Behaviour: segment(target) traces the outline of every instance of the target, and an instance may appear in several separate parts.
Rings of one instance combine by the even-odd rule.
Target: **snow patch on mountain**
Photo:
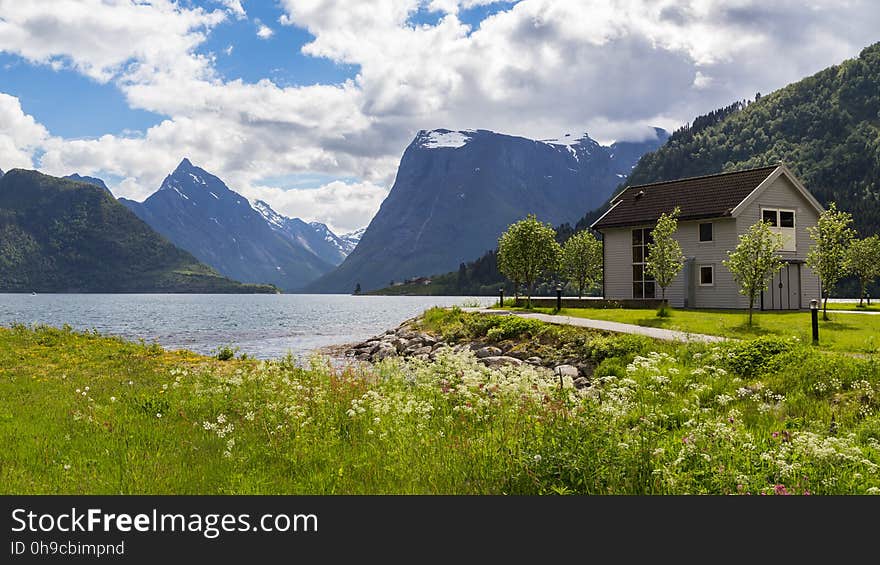
[[[458,148],[467,144],[473,136],[474,130],[453,131],[442,129],[437,130],[425,131],[420,132],[420,146],[426,149],[449,148]]]

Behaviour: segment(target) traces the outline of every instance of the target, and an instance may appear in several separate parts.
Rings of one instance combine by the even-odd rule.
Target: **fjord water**
[[[96,330],[102,333],[150,343],[156,342],[169,349],[187,349],[208,355],[224,344],[239,348],[239,352],[263,359],[281,357],[289,352],[302,359],[318,348],[362,340],[385,331],[433,306],[461,305],[479,300],[483,305],[498,300],[492,297],[378,296],[265,294],[0,294],[0,326],[9,326],[15,323],[61,326],[67,324],[78,330]]]

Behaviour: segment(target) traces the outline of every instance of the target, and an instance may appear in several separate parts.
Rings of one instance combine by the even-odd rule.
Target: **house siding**
[[[779,208],[795,210],[795,252],[779,252],[784,259],[800,261],[805,261],[812,242],[807,228],[817,225],[819,214],[787,177],[781,175],[753,201],[749,203],[737,217],[737,228],[740,233],[745,233],[752,225],[760,220],[762,208]],[[820,295],[820,284],[818,276],[804,264],[801,268],[801,306],[807,308],[811,299],[818,299]]]
[[[605,297],[612,299],[632,299],[632,236],[630,228],[603,230],[603,242],[605,263],[604,282]]]
[[[672,306],[681,307],[723,309],[748,307],[748,299],[741,294],[732,274],[723,264],[728,252],[737,246],[740,234],[747,232],[750,226],[759,220],[762,208],[779,208],[796,210],[796,252],[780,252],[785,259],[804,260],[811,244],[807,228],[818,223],[818,213],[789,180],[782,174],[741,211],[738,216],[694,221],[681,221],[675,235],[689,264],[679,273],[666,291],[666,297]],[[604,290],[606,299],[632,299],[632,229],[651,226],[630,226],[632,227],[603,229],[605,262]],[[801,265],[800,307],[807,308],[810,300],[819,296],[819,278],[805,265]],[[713,265],[714,284],[710,286],[699,286],[699,266]],[[713,223],[713,242],[699,242],[699,223]],[[656,295],[659,299],[661,290],[657,287]],[[758,300],[754,307],[762,306]]]

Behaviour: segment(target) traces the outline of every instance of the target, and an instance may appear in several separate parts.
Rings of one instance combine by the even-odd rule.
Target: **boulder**
[[[502,356],[502,350],[497,347],[490,346],[486,347],[483,347],[475,351],[476,358],[480,358],[495,357]]]
[[[543,364],[543,361],[541,357],[535,356],[533,356],[526,359],[525,358],[525,363],[532,365],[539,366]]]
[[[432,351],[432,346],[422,346],[413,351],[412,355],[417,357],[422,356],[427,357]]]
[[[591,385],[590,380],[585,377],[579,377],[572,382],[577,389],[581,389],[589,387]]]
[[[373,355],[374,360],[380,361],[388,357],[395,356],[397,355],[397,350],[391,343],[383,342],[378,349]]]
[[[495,368],[505,366],[520,366],[523,362],[517,358],[498,355],[500,356],[489,356],[480,358],[480,361],[490,368]]]
[[[567,365],[559,365],[554,368],[554,373],[559,376],[567,377],[571,377],[573,380],[578,378],[580,375],[578,368],[572,365],[565,364]]]

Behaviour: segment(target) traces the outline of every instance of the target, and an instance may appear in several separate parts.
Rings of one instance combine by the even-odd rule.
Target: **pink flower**
[[[778,484],[774,486],[774,491],[776,495],[788,495],[790,494],[787,490],[785,486],[782,484]]]

